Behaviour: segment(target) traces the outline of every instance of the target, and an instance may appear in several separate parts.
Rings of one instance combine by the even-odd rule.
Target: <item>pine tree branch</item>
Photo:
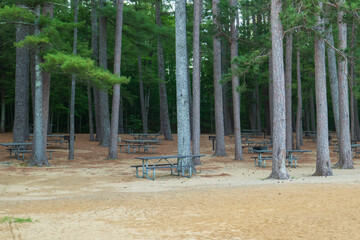
[[[338,49],[331,44],[327,39],[323,38],[323,39],[327,45],[333,49],[344,58],[350,59],[352,57],[348,55]]]

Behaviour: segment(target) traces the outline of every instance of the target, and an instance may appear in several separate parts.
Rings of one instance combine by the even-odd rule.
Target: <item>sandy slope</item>
[[[271,172],[270,164],[266,169],[255,167],[250,154],[244,154],[246,160],[241,162],[233,160],[233,146],[227,138],[227,157],[212,157],[211,143],[206,136],[202,136],[202,153],[206,154],[198,175],[188,178],[170,176],[167,171],[158,172],[156,181],[137,179],[129,165],[138,162],[134,159],[138,154],[120,154],[120,160],[104,160],[108,150],[88,141],[88,135],[77,135],[76,140],[76,159],[72,161],[67,160],[67,149],[56,149],[50,167],[36,168],[27,167],[20,161],[10,160],[5,148],[0,148],[0,218],[7,216],[33,219],[33,223],[0,223],[0,239],[240,239],[360,239],[360,180],[359,159],[355,158],[356,170],[334,170],[334,177],[311,177],[315,169],[315,145],[308,139],[304,148],[314,150],[299,161],[299,167],[287,169],[293,178],[287,181],[264,180]],[[168,155],[176,153],[176,141],[165,142],[156,149],[157,155]],[[11,134],[0,134],[0,142],[10,142]],[[333,163],[337,154],[332,153]],[[124,135],[123,139],[130,138]]]

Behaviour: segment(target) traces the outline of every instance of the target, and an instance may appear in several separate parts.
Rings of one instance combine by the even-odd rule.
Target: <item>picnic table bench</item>
[[[259,155],[256,157],[250,157],[255,159],[255,166],[265,167],[266,165],[266,160],[272,160],[272,150],[254,150],[254,153],[256,153]],[[311,150],[288,150],[287,153],[288,153],[288,157],[286,159],[288,163],[288,166],[295,167],[297,167],[297,160],[299,160],[301,158],[298,156],[306,152],[311,152]],[[261,155],[263,154],[267,154],[265,157]]]
[[[15,157],[19,160],[20,160],[20,156],[22,153],[22,160],[24,160],[24,155],[27,153],[32,153],[32,148],[31,150],[32,144],[32,143],[27,142],[25,143],[0,143],[0,145],[6,147],[7,149],[10,153],[10,158],[12,158],[12,153],[14,153]],[[50,150],[46,150],[49,155],[49,159],[51,159],[51,154],[55,151]]]
[[[56,146],[54,147],[60,146],[58,147],[63,148],[63,143],[67,144],[68,148],[70,144],[70,136],[68,135],[50,134],[48,135],[47,136],[47,143],[52,143]],[[28,136],[30,141],[32,141],[33,135],[34,134],[29,134]],[[77,136],[74,136],[74,141],[76,137]]]
[[[162,156],[142,157],[138,157],[134,158],[142,161],[142,165],[132,165],[131,167],[136,168],[136,176],[139,178],[146,178],[151,180],[155,180],[156,174],[156,169],[170,169],[172,175],[174,175],[174,170],[176,170],[179,177],[180,174],[185,177],[191,177],[193,169],[196,166],[193,164],[183,164],[183,160],[186,158],[200,158],[206,155],[186,155],[182,156],[178,155],[168,156]],[[152,178],[149,175],[149,171],[151,170],[153,171]],[[139,168],[143,169],[142,170],[142,175],[139,175]],[[185,174],[188,169],[188,175],[186,176]],[[176,160],[176,162],[172,162],[171,160]],[[148,163],[150,162],[154,161],[154,163]]]
[[[18,150],[17,159],[20,160],[20,154],[22,154],[22,160],[26,159],[24,158],[26,153],[32,153],[32,150],[22,149],[24,150]],[[49,154],[49,158],[47,159],[51,159],[51,156],[53,152],[56,152],[53,150],[47,150],[45,151]]]
[[[351,149],[353,157],[358,157],[360,154],[360,144],[351,144]],[[334,149],[333,151],[337,153],[339,157],[339,147],[337,144],[336,147],[334,145]]]
[[[150,153],[149,150],[152,149],[152,153],[156,153],[155,152],[156,147],[149,144],[155,144],[159,142],[159,140],[157,139],[153,139],[151,140],[124,140],[125,144],[118,144],[120,153],[123,146],[125,148],[124,152],[131,153],[131,152],[135,153],[137,149],[139,151],[141,150],[139,149],[144,149],[144,153]],[[130,151],[130,149],[133,149],[133,151]]]

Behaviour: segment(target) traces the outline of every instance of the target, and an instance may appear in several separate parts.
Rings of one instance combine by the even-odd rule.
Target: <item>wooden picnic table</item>
[[[265,164],[266,160],[272,160],[272,150],[253,150],[255,151],[253,152],[258,154],[258,157],[251,157],[255,159],[255,166],[265,167]],[[288,166],[295,167],[297,167],[297,160],[300,159],[299,156],[300,155],[307,152],[311,152],[311,150],[288,150],[287,153],[288,153],[288,157],[286,159],[288,162]],[[267,154],[266,158],[262,156],[262,154]]]
[[[142,157],[138,157],[134,158],[142,161],[142,165],[136,165],[130,166],[136,168],[136,176],[139,178],[146,178],[151,180],[155,180],[156,174],[156,169],[170,169],[173,176],[176,169],[178,177],[181,173],[182,176],[190,178],[192,174],[192,170],[195,166],[191,164],[183,164],[183,160],[186,158],[200,158],[206,155],[189,155],[179,156],[181,155],[163,156]],[[149,175],[149,170],[153,170],[153,176],[152,179]],[[142,170],[142,176],[139,175],[139,168],[143,169]],[[189,171],[187,176],[184,174],[187,170]],[[153,161],[155,163],[148,163]]]
[[[125,152],[130,153],[130,148],[133,148],[134,150],[134,154],[137,148],[139,152],[140,150],[140,148],[144,148],[144,152],[149,152],[149,148],[150,150],[152,147],[153,151],[151,152],[155,153],[155,146],[151,146],[150,144],[155,144],[159,142],[159,140],[158,139],[155,139],[151,140],[124,140],[125,144],[126,145],[119,145],[120,149],[119,149],[121,153],[121,148],[123,147],[125,148]]]

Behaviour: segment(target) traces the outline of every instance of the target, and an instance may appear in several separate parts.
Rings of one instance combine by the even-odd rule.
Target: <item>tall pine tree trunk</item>
[[[301,149],[302,141],[302,98],[301,79],[301,74],[300,55],[300,49],[298,46],[297,51],[297,96],[298,103],[297,110],[296,130],[296,149],[299,150]]]
[[[213,57],[214,79],[214,91],[215,109],[216,145],[214,156],[226,156],[224,133],[224,115],[223,106],[222,91],[222,87],[220,83],[221,77],[221,43],[218,37],[216,31],[213,36]],[[220,0],[212,0],[213,22],[216,27],[219,27],[219,18],[218,20],[220,10],[218,5]]]
[[[354,168],[353,166],[350,135],[349,117],[348,82],[347,78],[348,72],[348,65],[347,58],[340,55],[338,58],[338,62],[339,94],[339,123],[340,131],[339,148],[340,152],[339,156],[340,158],[338,162],[334,167],[339,168],[346,169],[350,169]],[[339,10],[338,13],[337,24],[338,22],[338,35],[339,47],[338,47],[340,51],[345,51],[347,47],[347,28],[346,23],[344,17],[345,13],[343,10]],[[340,5],[344,4],[344,0],[340,0]]]
[[[96,10],[97,12],[98,5],[97,0],[91,0],[91,38],[92,56],[97,66],[98,62],[98,33],[97,14]],[[98,90],[95,86],[94,88],[93,86],[94,109],[95,115],[95,123],[96,141],[100,141],[101,137],[100,124],[99,116],[98,95]],[[89,119],[93,119],[91,118],[90,117],[90,112],[89,113]],[[88,95],[89,97],[89,92]],[[89,110],[90,111],[90,107]]]
[[[49,113],[50,105],[49,107],[50,101],[50,88],[51,74],[48,72],[42,72],[43,90],[42,109],[43,107],[43,129],[44,141],[44,145],[43,146],[45,152],[46,150],[46,144],[49,126]],[[53,18],[53,7],[54,7],[53,3],[45,3],[43,6],[42,10],[42,14],[50,18]]]
[[[257,81],[256,83],[255,89],[256,103],[256,130],[260,131],[262,130],[261,121],[261,114],[260,109],[261,111],[260,100],[260,96],[259,85]]]
[[[124,126],[123,115],[123,100],[121,96],[121,93],[120,95],[120,100],[119,115],[119,132],[120,134],[124,134],[125,132]]]
[[[328,68],[330,84],[331,96],[333,112],[335,125],[335,129],[337,134],[338,139],[340,138],[339,131],[339,97],[338,76],[335,51],[332,47],[328,46],[327,45],[327,50]],[[328,25],[325,30],[325,36],[327,41],[333,46],[334,46],[334,40],[333,36],[332,25],[328,23],[329,7],[325,6],[326,13],[325,24]]]
[[[326,74],[325,51],[325,46],[324,39],[317,35],[316,34],[314,43],[315,47],[315,79],[316,101],[317,123],[317,132],[316,139],[317,143],[316,146],[317,150],[316,161],[316,169],[314,175],[317,176],[331,176],[332,174],[330,157],[329,152],[328,127],[328,115],[327,104],[326,81]],[[318,25],[319,35],[324,33],[324,23],[321,17],[319,15],[318,20]],[[320,8],[322,8],[322,3],[319,3]]]
[[[352,140],[356,142],[359,141],[359,125],[357,109],[357,99],[354,93],[354,90],[356,86],[355,75],[355,61],[354,54],[356,35],[356,26],[354,20],[353,21],[352,25],[351,44],[351,49],[350,70],[350,78],[351,104],[351,134]]]
[[[88,81],[87,86],[88,103],[89,119],[89,139],[90,141],[94,141],[94,131],[93,118],[92,101],[92,97],[91,88]]]
[[[273,125],[273,150],[272,171],[269,178],[282,179],[289,179],[290,177],[286,169],[285,163],[286,157],[286,129],[285,94],[285,78],[284,73],[283,50],[283,40],[282,42],[283,29],[279,14],[281,11],[282,5],[280,0],[271,0],[271,25],[272,47],[273,78],[273,99],[274,109],[273,116],[274,114]]]
[[[140,99],[141,111],[142,121],[143,133],[147,133],[148,131],[148,111],[147,96],[144,96],[144,86],[142,74],[142,67],[141,56],[142,55],[138,54],[138,62],[139,80]]]
[[[293,138],[292,117],[292,62],[293,40],[293,35],[291,32],[286,35],[286,54],[285,59],[286,57],[285,68],[285,79],[286,109],[286,149],[288,150],[292,150],[293,148]]]
[[[111,136],[110,143],[108,159],[117,159],[118,157],[118,128],[119,113],[120,101],[120,84],[114,84],[113,89],[112,113],[111,120],[111,132],[110,134]],[[116,0],[117,9],[116,20],[115,40],[114,59],[114,75],[120,76],[121,72],[121,48],[122,38],[123,16],[123,0]]]
[[[232,89],[233,103],[234,125],[235,147],[235,160],[243,160],[242,146],[241,141],[241,133],[240,110],[240,93],[237,91],[239,86],[239,78],[234,72],[238,67],[236,63],[232,62],[231,64],[231,68],[233,72],[232,77]],[[231,22],[231,59],[238,57],[238,45],[237,41],[238,33],[237,28],[235,22],[235,18],[236,17],[232,16],[233,18]],[[230,0],[230,6],[236,8],[237,6],[237,0]],[[237,14],[237,10],[235,13]]]
[[[200,88],[201,68],[200,40],[200,28],[201,18],[202,0],[194,0],[194,15],[193,38],[193,80],[192,85],[193,83],[192,94],[193,98],[192,111],[192,140],[193,154],[200,154],[200,138],[201,134],[200,119],[200,98],[201,92]],[[200,164],[200,159],[197,159],[197,164]]]
[[[310,89],[309,103],[310,105],[310,130],[312,131],[316,131],[316,127],[315,114],[315,109],[314,98],[314,94],[313,89]]]
[[[189,108],[189,95],[187,71],[187,57],[186,34],[186,0],[176,0],[175,5],[175,17],[176,39],[176,80],[177,102],[177,123],[178,145],[178,155],[187,155],[191,154],[191,140]],[[183,160],[183,164],[189,164],[191,159]]]
[[[35,64],[35,108],[34,106],[35,111],[34,116],[35,116],[34,123],[34,132],[32,157],[30,165],[34,166],[38,166],[40,167],[44,165],[49,165],[48,161],[46,157],[46,148],[43,146],[46,146],[46,139],[44,139],[43,128],[43,86],[42,75],[40,67],[40,51],[37,46],[35,49],[35,58],[34,56]],[[35,6],[35,11],[36,17],[34,27],[35,28],[34,33],[36,37],[40,34],[39,21],[41,9],[40,5]]]
[[[5,87],[3,83],[0,85],[1,87],[1,112],[0,127],[0,131],[1,133],[5,133],[5,113],[6,115],[5,106]],[[2,69],[2,79],[4,83],[4,69]]]
[[[27,129],[28,131],[29,102],[29,50],[27,46],[22,48],[16,47],[16,60],[15,83],[15,102],[14,119],[13,138],[13,142],[18,142],[23,143],[27,138],[28,134]],[[27,35],[29,30],[28,26],[20,24],[16,24],[16,42],[24,40]]]
[[[272,57],[272,53],[270,53],[269,60],[269,100],[270,118],[270,135],[273,136],[273,128],[274,124],[273,118],[274,116],[273,111],[274,113],[273,95],[273,66]]]
[[[101,140],[100,145],[107,148],[110,144],[110,126],[109,105],[108,94],[107,90],[99,90],[99,103],[98,101],[99,107],[99,116],[101,132]],[[107,70],[107,20],[105,16],[101,16],[99,19],[99,64],[103,69]],[[103,8],[106,0],[100,0],[100,7]]]
[[[158,36],[157,41],[158,45],[157,49],[158,55],[158,75],[160,80],[159,85],[160,110],[161,128],[163,132],[165,141],[166,140],[172,140],[172,136],[169,116],[168,109],[167,94],[165,80],[164,54],[163,49],[162,41],[160,36]],[[156,3],[156,24],[160,27],[162,26],[161,19],[161,0],[157,0]],[[184,74],[186,75],[187,71],[187,69]]]
[[[76,79],[76,75],[72,75],[71,87],[71,91],[70,112],[70,133],[69,150],[69,154],[68,159],[74,159],[74,148],[75,120],[75,95]],[[78,30],[76,26],[75,26],[74,30],[73,45],[73,54],[76,55],[77,53],[77,46]],[[73,0],[74,8],[74,24],[76,25],[78,21],[78,0]]]

